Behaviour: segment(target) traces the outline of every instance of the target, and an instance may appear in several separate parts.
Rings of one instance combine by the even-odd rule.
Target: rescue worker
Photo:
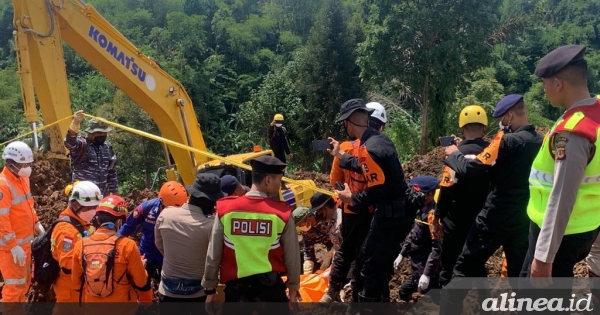
[[[545,136],[542,148],[533,163],[529,180],[531,193],[527,213],[531,221],[529,232],[529,248],[521,276],[530,277],[530,284],[535,288],[558,288],[551,278],[560,277],[572,282],[574,265],[587,256],[597,236],[600,223],[600,216],[598,212],[599,200],[600,157],[596,149],[600,140],[597,136],[600,124],[600,101],[589,94],[587,82],[587,63],[584,58],[585,46],[579,45],[565,45],[554,50],[541,59],[535,70],[535,75],[542,80],[546,97],[552,106],[566,109],[564,113]],[[569,297],[571,292],[570,288],[561,293]],[[565,281],[560,285],[564,289]],[[555,290],[546,290],[555,294]]]
[[[294,218],[301,216],[302,211],[314,216],[314,220],[307,220],[306,222],[315,224],[310,226],[308,230],[301,232],[303,245],[302,250],[304,254],[303,269],[303,274],[311,274],[320,269],[325,270],[329,265],[329,261],[322,261],[320,267],[314,248],[316,244],[320,244],[324,245],[329,253],[336,245],[338,249],[341,242],[341,236],[339,232],[339,228],[341,223],[341,209],[337,208],[335,202],[332,197],[319,192],[317,192],[310,198],[311,208],[309,209],[296,208],[293,213]]]
[[[284,169],[287,165],[274,157],[267,155],[251,159],[252,173],[252,189],[243,197],[225,197],[217,202],[217,210],[206,262],[206,269],[202,283],[207,295],[207,311],[212,314],[215,297],[215,290],[219,281],[225,284],[225,302],[251,301],[256,302],[285,302],[274,304],[269,313],[286,314],[290,312],[287,302],[296,302],[300,273],[300,251],[293,221],[291,207],[284,202],[273,200],[267,196],[279,193]],[[256,307],[235,303],[225,303],[222,314],[252,314]],[[287,274],[287,284],[281,278],[282,274]],[[286,284],[289,291],[289,299],[286,295]]]
[[[279,159],[283,164],[287,162],[286,156],[292,157],[293,156],[291,152],[287,129],[283,125],[284,118],[283,115],[278,113],[274,115],[273,121],[270,124],[268,130],[268,139],[270,146],[270,148],[273,152],[275,157]]]
[[[399,298],[404,301],[409,303],[413,293],[418,291],[425,294],[431,289],[439,288],[439,275],[441,268],[440,256],[441,248],[440,244],[441,236],[433,231],[433,215],[436,208],[436,203],[434,200],[434,195],[439,183],[435,177],[431,176],[417,176],[412,178],[409,184],[412,189],[420,196],[416,200],[412,201],[417,209],[416,220],[400,252],[393,265],[396,270],[400,270],[400,266],[404,257],[410,257],[412,271],[411,276],[401,286],[399,292]]]
[[[98,186],[89,181],[80,181],[71,188],[69,199],[69,203],[66,209],[60,213],[59,218],[68,216],[73,223],[78,223],[84,231],[84,235],[82,235],[77,227],[71,223],[67,222],[61,222],[57,223],[52,231],[51,238],[51,243],[52,257],[58,262],[60,269],[58,277],[52,286],[57,302],[53,310],[53,315],[72,314],[82,314],[83,310],[77,302],[79,302],[79,295],[80,285],[74,283],[72,276],[73,252],[73,247],[85,236],[92,233],[93,229],[90,224],[96,213],[96,208],[103,197]]]
[[[374,109],[369,119],[369,126],[374,129],[380,131],[378,132],[382,132],[385,130],[385,126],[387,122],[387,118],[386,111],[383,105],[377,102],[371,102],[366,104],[366,108]]]
[[[72,278],[74,285],[81,288],[82,299],[86,302],[85,309],[85,314],[91,314],[132,315],[137,313],[139,308],[136,298],[136,291],[144,287],[147,282],[147,275],[142,258],[135,241],[129,238],[120,236],[117,232],[125,221],[128,213],[126,202],[120,197],[116,195],[111,195],[101,199],[91,223],[97,230],[91,235],[74,244],[72,270]],[[96,295],[112,286],[112,294],[101,297]],[[102,272],[104,268],[108,268],[112,265],[112,273]],[[103,260],[114,256],[114,261]],[[99,291],[91,290],[102,287]],[[95,306],[88,304],[96,302]],[[104,277],[108,277],[104,283]]]
[[[447,180],[440,183],[441,189],[434,218],[434,228],[442,228],[443,239],[441,244],[443,249],[441,255],[442,270],[440,274],[440,285],[443,287],[451,281],[453,269],[462,250],[468,233],[477,215],[483,208],[489,192],[489,172],[483,172],[475,176],[466,176]],[[469,105],[462,109],[459,116],[459,125],[464,139],[458,143],[457,148],[464,156],[479,155],[490,143],[483,139],[488,125],[488,119],[486,111],[479,105]],[[451,170],[447,165],[444,174],[450,174]],[[486,274],[485,268],[482,264],[480,274]]]
[[[2,290],[3,314],[24,314],[21,303],[26,301],[26,296],[31,280],[31,242],[34,237],[34,232],[40,235],[44,233],[44,229],[39,221],[34,208],[34,201],[31,195],[29,177],[32,171],[31,166],[34,160],[33,152],[25,142],[15,141],[8,144],[2,154],[5,165],[0,175],[0,270],[4,283]]]
[[[161,274],[161,270],[163,263],[163,256],[155,244],[155,229],[156,221],[159,216],[165,207],[178,207],[187,202],[187,192],[184,186],[176,181],[168,181],[162,185],[157,198],[151,199],[142,203],[135,208],[128,217],[125,223],[119,230],[119,234],[127,237],[136,234],[141,227],[141,239],[139,245],[140,253],[146,261],[146,269],[148,276],[148,280],[145,287],[140,291],[139,302],[152,302],[153,295],[151,279]]]
[[[109,126],[95,119],[91,119],[88,123],[87,131],[88,137],[78,136],[81,122],[85,119],[83,110],[80,110],[75,113],[64,141],[65,146],[69,151],[73,169],[72,174],[72,181],[85,180],[95,183],[101,190],[103,195],[118,194],[118,182],[116,169],[115,165],[117,160],[112,145],[106,142],[107,134],[111,129]]]
[[[475,157],[466,157],[455,145],[447,146],[445,164],[456,173],[456,178],[479,175],[489,170],[491,186],[484,207],[477,216],[468,234],[461,254],[454,268],[452,280],[442,289],[440,314],[462,313],[463,299],[469,291],[457,289],[470,277],[486,277],[483,266],[501,245],[506,255],[509,279],[518,277],[527,251],[528,236],[527,203],[529,198],[528,175],[534,159],[541,145],[542,138],[528,122],[525,104],[521,95],[511,94],[498,101],[492,116],[499,120],[500,129],[488,147]],[[443,181],[453,178],[445,172]],[[511,282],[512,287],[516,289],[517,283]]]
[[[361,259],[356,263],[355,284],[352,290],[358,292],[358,302],[379,301],[390,301],[388,284],[394,272],[393,267],[393,262],[400,250],[400,244],[406,234],[397,232],[403,230],[407,220],[413,220],[405,211],[407,185],[401,165],[394,145],[388,137],[368,126],[369,115],[374,111],[366,107],[364,100],[360,99],[351,99],[342,105],[338,122],[342,122],[347,135],[351,138],[360,139],[361,145],[357,156],[340,152],[340,143],[331,137],[333,149],[328,151],[340,160],[339,166],[344,169],[363,174],[367,180],[367,189],[354,193],[350,190],[349,185],[345,183],[345,190],[336,192],[342,202],[354,205],[375,206],[373,217],[368,234],[361,249]],[[348,311],[352,312],[357,305],[351,304]]]
[[[341,227],[342,231],[342,243],[339,249],[335,252],[330,273],[327,293],[322,296],[321,303],[330,303],[336,301],[340,302],[340,293],[347,280],[349,274],[353,278],[355,262],[358,258],[361,246],[368,232],[372,218],[373,207],[369,207],[364,205],[354,205],[342,202],[341,206],[343,210]],[[363,174],[354,172],[340,168],[340,159],[334,156],[330,175],[330,185],[335,188],[337,183],[343,184],[347,183],[350,188],[351,192],[356,193],[367,189],[367,182]],[[353,138],[340,144],[340,151],[347,153],[353,156],[357,156],[360,148],[360,139]],[[358,299],[358,292],[353,291],[354,300]]]
[[[159,288],[159,297],[161,313],[172,314],[193,314],[198,312],[198,308],[192,304],[185,306],[178,304],[172,305],[168,302],[206,302],[206,295],[201,285],[202,278],[204,274],[206,258],[214,219],[214,210],[216,201],[224,196],[220,188],[220,180],[217,175],[208,173],[198,173],[194,183],[189,189],[189,202],[170,208],[159,215],[155,229],[156,237],[155,241],[158,249],[164,256],[164,261]],[[204,314],[204,309],[200,308],[200,312]]]
[[[222,192],[227,196],[241,196],[249,191],[249,187],[242,185],[235,176],[229,175],[224,175],[220,180],[220,187]]]

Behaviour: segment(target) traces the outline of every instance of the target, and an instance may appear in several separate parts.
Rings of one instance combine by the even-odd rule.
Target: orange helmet
[[[124,199],[116,195],[110,195],[103,198],[100,202],[96,209],[96,213],[105,212],[110,214],[116,217],[126,217],[128,213],[127,204]]]
[[[188,198],[187,191],[183,185],[176,181],[168,181],[162,185],[158,196],[162,201],[162,202],[165,207],[172,206],[180,206],[186,203]]]

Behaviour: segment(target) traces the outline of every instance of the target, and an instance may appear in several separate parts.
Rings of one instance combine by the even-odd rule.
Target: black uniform
[[[412,271],[411,277],[404,282],[399,291],[399,298],[408,302],[413,293],[417,291],[418,282],[422,274],[430,277],[429,287],[423,293],[427,293],[427,290],[439,287],[439,276],[441,268],[440,256],[441,248],[440,240],[432,237],[432,232],[430,226],[420,222],[415,222],[404,244],[400,253],[404,257],[410,257]],[[430,222],[432,212],[435,211],[436,205],[434,200],[417,212],[417,219],[424,222]]]
[[[458,286],[462,277],[487,277],[482,267],[499,247],[503,246],[507,261],[508,277],[518,277],[527,251],[528,245],[529,222],[527,214],[527,206],[529,198],[529,175],[532,164],[542,143],[542,137],[537,133],[533,125],[524,125],[511,133],[507,133],[502,137],[497,150],[497,157],[493,163],[484,164],[477,159],[467,159],[461,152],[454,152],[445,161],[459,176],[464,177],[479,174],[489,169],[491,182],[491,189],[483,209],[476,217],[475,223],[469,231],[465,245],[453,271],[453,279],[442,291],[442,302],[439,314],[462,314],[462,303],[468,291],[462,290],[453,290],[453,286]]]
[[[413,223],[412,213],[405,213],[405,207],[407,186],[402,168],[394,145],[388,137],[371,128],[367,128],[361,139],[361,149],[358,157],[345,153],[340,160],[340,167],[355,172],[360,172],[364,174],[368,182],[368,189],[352,194],[352,204],[365,206],[374,205],[375,209],[369,230],[356,263],[356,281],[352,291],[358,292],[358,301],[389,301],[389,289],[388,284],[393,274],[393,262],[400,250],[400,245],[406,234],[397,231],[406,230],[405,225]]]
[[[440,274],[440,284],[442,287],[449,283],[452,277],[453,270],[458,258],[462,251],[468,233],[475,220],[478,213],[482,210],[487,198],[489,191],[489,172],[486,171],[476,176],[461,178],[453,185],[449,187],[441,187],[435,214],[436,218],[440,218],[443,226],[443,238],[441,244],[442,249],[441,258],[442,270]],[[483,151],[490,143],[481,138],[461,141],[458,147],[459,151],[464,155],[477,155]],[[485,273],[485,266],[481,266],[482,269],[481,274]]]
[[[270,125],[268,131],[268,138],[271,150],[273,151],[275,157],[282,161],[283,163],[287,162],[286,156],[291,153],[289,143],[288,135],[287,131],[285,127],[278,127],[274,125]]]

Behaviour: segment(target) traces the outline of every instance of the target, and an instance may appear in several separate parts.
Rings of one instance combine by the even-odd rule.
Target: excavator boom
[[[107,21],[90,5],[81,0],[13,0],[15,36],[20,78],[26,118],[31,123],[37,123],[37,112],[33,95],[35,89],[44,121],[48,124],[68,116],[72,114],[65,63],[63,53],[62,40],[71,47],[151,116],[163,137],[206,151],[206,146],[190,98],[181,84],[158,66],[156,62],[141,52]],[[184,184],[192,184],[196,173],[196,165],[202,165],[210,160],[204,156],[197,156],[180,148],[170,147],[169,148]],[[68,130],[69,122],[65,121],[48,130],[51,152],[64,155],[66,152],[62,142]]]

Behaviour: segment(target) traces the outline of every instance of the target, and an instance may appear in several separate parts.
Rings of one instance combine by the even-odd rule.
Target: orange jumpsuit
[[[79,285],[74,284],[71,277],[73,258],[73,246],[80,241],[82,237],[77,228],[68,222],[60,222],[54,228],[51,236],[52,252],[53,258],[58,262],[61,269],[58,277],[53,286],[57,302],[52,313],[57,315],[68,314],[78,314],[82,311],[77,304],[61,305],[60,302],[79,302]],[[68,216],[79,222],[89,232],[91,226],[82,220],[68,206],[58,217]]]
[[[138,310],[138,305],[136,292],[134,287],[141,288],[145,286],[147,281],[147,274],[140,255],[139,250],[135,242],[131,239],[124,237],[118,240],[116,247],[115,265],[113,271],[113,282],[122,277],[121,281],[115,284],[113,294],[104,298],[99,298],[88,293],[84,283],[85,314],[114,315],[134,315]],[[82,248],[83,242],[79,242],[74,245],[73,253],[72,272],[73,284],[79,288],[82,282],[82,276],[84,272],[82,268]],[[97,230],[90,237],[93,241],[103,242],[111,236],[117,231],[102,227]],[[105,303],[93,305],[88,304],[91,302],[122,302],[117,305],[114,303]],[[126,272],[126,276],[121,277]]]
[[[31,242],[34,237],[34,227],[38,220],[34,207],[34,202],[30,192],[29,178],[17,177],[5,167],[0,174],[0,272],[4,279],[4,285],[2,289],[2,302],[25,302],[31,279]],[[24,266],[15,265],[10,249],[18,245],[22,247],[26,254],[26,262]],[[21,303],[12,303],[3,305],[4,314],[15,314],[24,313],[24,310],[20,309]]]

